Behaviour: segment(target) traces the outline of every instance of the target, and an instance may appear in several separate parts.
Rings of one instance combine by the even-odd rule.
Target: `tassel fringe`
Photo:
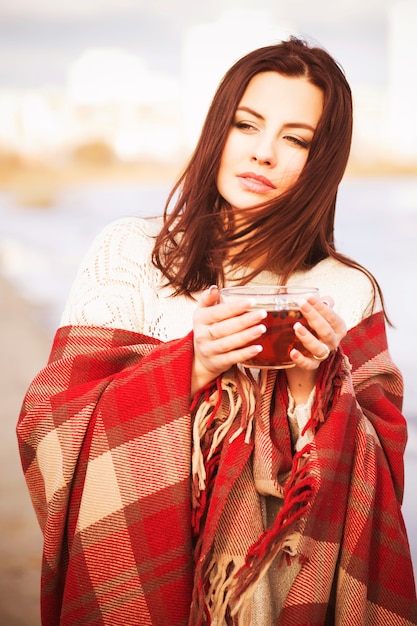
[[[207,477],[204,460],[209,461],[229,432],[237,416],[241,410],[241,424],[234,434],[230,437],[230,443],[245,431],[245,443],[250,443],[257,403],[257,394],[255,390],[257,386],[251,375],[247,375],[236,367],[231,370],[235,376],[219,378],[216,382],[216,387],[211,393],[207,390],[204,400],[197,409],[194,417],[193,432],[192,475],[198,478],[198,490],[205,490]],[[221,420],[212,435],[211,446],[205,458],[202,448],[202,444],[209,429],[215,420]],[[223,417],[218,414],[221,407],[224,414],[227,409],[223,407],[228,407],[228,413]]]

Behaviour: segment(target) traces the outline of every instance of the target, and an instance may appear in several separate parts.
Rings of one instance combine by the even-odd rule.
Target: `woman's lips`
[[[266,193],[276,189],[276,186],[267,178],[263,176],[250,172],[244,172],[246,173],[239,174],[238,178],[241,184],[245,189],[258,193]]]

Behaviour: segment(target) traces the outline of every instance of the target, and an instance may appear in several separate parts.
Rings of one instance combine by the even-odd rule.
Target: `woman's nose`
[[[260,137],[254,148],[252,156],[252,161],[271,167],[276,165],[277,158],[275,149],[272,140],[265,136]]]

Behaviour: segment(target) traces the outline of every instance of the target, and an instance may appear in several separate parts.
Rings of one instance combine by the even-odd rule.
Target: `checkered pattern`
[[[189,402],[192,337],[164,343],[131,332],[71,326],[58,331],[49,363],[29,387],[17,427],[23,469],[45,539],[42,580],[42,619],[44,625],[179,626],[209,624],[215,612],[208,589],[213,570],[227,551],[237,574],[232,583],[225,620],[236,619],[259,580],[283,557],[282,567],[295,567],[276,623],[282,626],[334,624],[338,626],[417,625],[417,608],[411,559],[400,509],[403,485],[403,457],[407,428],[400,412],[403,381],[388,355],[382,314],[376,314],[350,331],[342,346],[353,368],[348,372],[345,356],[339,351],[321,366],[311,424],[315,431],[314,442],[292,458],[284,413],[287,400],[283,373],[272,373],[258,410],[269,410],[274,432],[284,436],[271,436],[272,445],[261,445],[274,456],[264,464],[278,472],[285,500],[273,526],[260,534],[258,500],[250,471],[255,442],[244,443],[245,432],[239,435],[238,426],[248,421],[241,411],[227,436],[210,460],[205,453],[208,488],[192,501],[199,510],[199,528],[193,538],[191,507],[191,422]],[[212,423],[228,412],[228,396],[224,393]],[[208,430],[202,443],[203,453],[210,447],[213,430]]]
[[[42,623],[48,625],[105,624],[110,626],[136,624],[180,625],[188,622],[192,582],[192,560],[189,475],[191,449],[189,403],[191,352],[191,338],[167,344],[126,331],[80,327],[60,329],[57,334],[48,366],[38,376],[28,392],[18,430],[23,466],[35,509],[45,536],[42,579]]]

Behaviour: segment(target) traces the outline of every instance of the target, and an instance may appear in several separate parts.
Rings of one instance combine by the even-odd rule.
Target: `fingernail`
[[[296,322],[293,327],[296,332],[300,335],[306,335],[307,332],[305,328],[300,322]]]
[[[247,311],[256,307],[256,300],[253,298],[246,298],[239,303],[239,305],[243,311]]]

